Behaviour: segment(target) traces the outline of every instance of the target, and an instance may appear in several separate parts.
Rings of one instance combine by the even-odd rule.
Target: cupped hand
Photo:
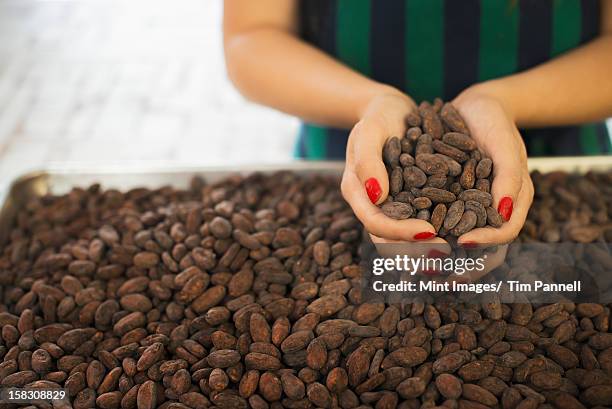
[[[389,192],[388,174],[382,159],[383,146],[386,140],[394,136],[401,137],[406,133],[406,116],[416,110],[416,105],[409,97],[398,92],[389,92],[372,99],[364,111],[362,118],[354,127],[349,136],[346,154],[346,162],[341,185],[342,194],[366,229],[378,241],[395,241],[406,242],[435,239],[436,233],[434,227],[429,223],[420,219],[395,220],[386,216],[377,205],[385,201]],[[444,244],[444,240],[438,238],[434,240]]]
[[[458,96],[452,103],[462,116],[479,147],[493,162],[493,181],[491,187],[491,193],[493,197],[493,205],[504,219],[504,223],[499,228],[487,227],[475,229],[459,237],[458,244],[495,244],[508,243],[517,237],[526,219],[534,194],[533,184],[528,171],[526,149],[521,136],[515,124],[510,111],[502,102],[486,90],[486,86],[478,86],[468,89]]]

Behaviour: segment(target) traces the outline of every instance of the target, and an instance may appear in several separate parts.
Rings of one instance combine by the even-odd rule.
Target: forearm
[[[225,46],[226,60],[229,76],[238,89],[249,99],[299,117],[307,121],[325,125],[348,128],[353,126],[361,117],[369,102],[375,97],[386,93],[401,95],[401,93],[389,86],[373,81],[358,73],[304,42],[291,33],[274,28],[257,28],[246,32],[226,37]]]
[[[477,85],[474,89],[478,92],[484,92],[497,98],[503,103],[519,127],[536,127],[569,125],[601,120],[612,116],[612,43],[612,35],[608,34],[600,37],[589,43],[551,61],[523,72]]]

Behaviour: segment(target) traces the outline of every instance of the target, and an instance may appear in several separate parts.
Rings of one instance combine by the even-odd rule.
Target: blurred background
[[[24,172],[67,161],[78,162],[93,166],[97,164],[131,166],[137,161],[183,165],[204,165],[264,162],[286,162],[291,159],[298,123],[295,119],[244,100],[227,79],[223,60],[221,22],[223,0],[0,0],[0,185],[5,185]]]

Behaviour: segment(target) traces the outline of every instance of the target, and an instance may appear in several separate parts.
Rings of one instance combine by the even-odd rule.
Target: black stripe
[[[333,55],[336,53],[336,43],[335,39],[336,33],[336,24],[337,4],[337,0],[309,0],[300,2],[301,34],[304,40],[313,44],[326,53]]]
[[[326,7],[328,8],[324,14],[321,23],[321,31],[319,48],[325,52],[333,55],[336,54],[336,25],[337,3],[335,0],[326,1]]]
[[[336,30],[337,0],[309,0],[300,2],[301,32],[302,37],[305,41],[309,42],[330,55],[336,55]],[[306,125],[302,125],[297,142],[297,154],[299,158],[310,159],[307,157],[306,140],[309,136]],[[333,142],[338,138],[331,138],[330,132],[327,132],[325,143],[327,148],[325,152],[330,152],[330,147],[334,146]]]
[[[370,57],[372,78],[400,89],[404,87],[404,77],[405,73],[404,64],[405,59],[403,55],[405,49],[404,45],[405,9],[405,2],[394,0],[371,0],[371,53]]]
[[[600,0],[581,0],[581,14],[582,18],[581,25],[581,42],[585,42],[589,41],[599,34],[600,28]]]
[[[579,126],[572,126],[568,127],[559,127],[549,128],[545,130],[547,134],[548,143],[547,144],[551,149],[552,156],[573,156],[583,154],[580,141],[581,129]]]
[[[518,69],[521,71],[542,63],[550,59],[551,48],[552,18],[552,4],[550,0],[520,0],[519,31]]]
[[[535,129],[528,130],[524,129],[520,129],[520,133],[526,146],[528,157],[537,156],[548,156],[549,154],[546,144],[549,143],[544,134],[546,130],[533,130]],[[537,142],[544,140],[545,143]]]
[[[580,143],[580,126],[571,126],[569,127],[556,127],[537,129],[526,130],[521,132],[528,150],[528,156],[536,155],[549,156],[574,156],[583,154]],[[544,148],[544,152],[533,152],[531,148],[534,146],[539,146]]]
[[[610,150],[610,137],[606,123],[597,123],[596,126],[596,130],[598,143],[600,147],[601,154],[607,154],[612,153]]]
[[[348,141],[349,131],[344,129],[332,128],[328,128],[328,132],[326,142],[326,158],[329,159],[344,160],[346,153],[346,148]]]
[[[480,0],[445,0],[444,7],[445,28],[444,37],[444,91],[446,100],[451,100],[464,89],[478,81],[479,40],[480,22]]]
[[[322,0],[329,3],[326,17],[322,28],[320,48],[331,55],[338,55],[336,38],[337,28],[337,24],[338,0],[326,1],[328,0]],[[325,159],[343,159],[346,151],[346,140],[337,137],[335,130],[328,127],[325,139]],[[341,151],[342,155],[339,157],[334,157],[337,155],[337,151]]]

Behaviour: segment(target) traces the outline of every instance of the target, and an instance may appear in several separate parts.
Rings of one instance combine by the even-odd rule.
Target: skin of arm
[[[508,113],[518,126],[526,128],[537,127],[570,125],[596,121],[612,116],[612,0],[601,0],[601,34],[590,42],[550,61],[523,72],[479,84],[471,88],[468,92],[483,93],[496,98],[504,105]]]
[[[254,101],[296,116],[310,122],[338,127],[351,128],[360,120],[372,99],[380,95],[392,95],[405,99],[407,104],[413,103],[405,95],[392,87],[374,81],[358,73],[298,38],[298,0],[225,0],[224,11],[224,45],[227,70],[231,80],[244,96]]]

